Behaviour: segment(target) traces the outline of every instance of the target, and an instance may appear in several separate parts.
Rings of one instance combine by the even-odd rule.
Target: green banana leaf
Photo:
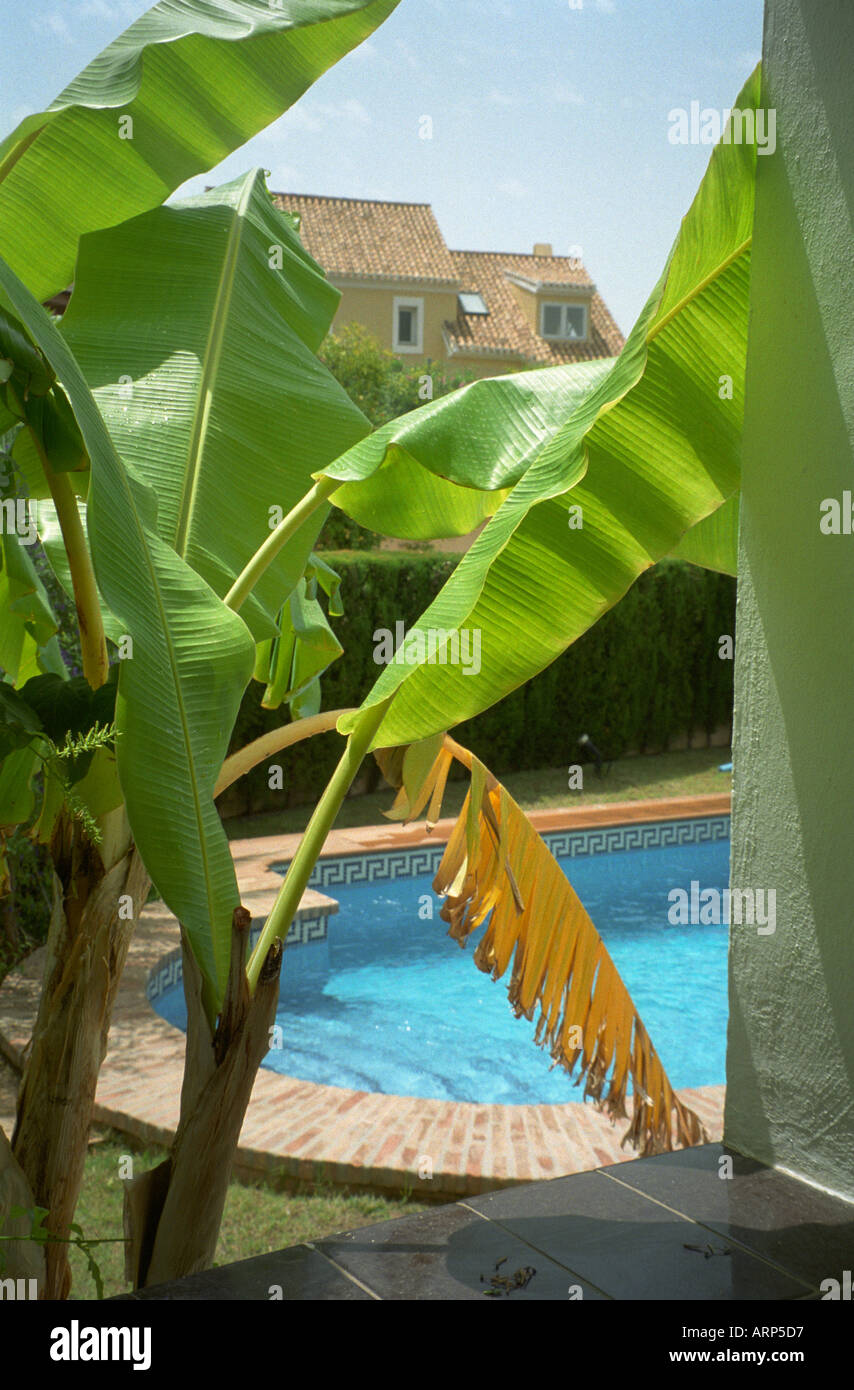
[[[685,534],[671,553],[672,557],[682,559],[700,567],[735,576],[737,572],[738,557],[739,512],[740,491],[727,500],[723,505],[692,528]]]
[[[37,753],[29,746],[10,752],[0,763],[0,831],[7,833],[15,827],[26,823],[32,815],[36,805],[36,796],[33,784],[33,778],[40,764]],[[5,883],[2,863],[0,863],[0,891]]]
[[[76,741],[95,727],[107,730],[114,722],[118,671],[113,667],[108,681],[97,690],[93,690],[83,676],[63,679],[52,673],[46,673],[30,680],[16,694],[22,704],[26,705],[38,721],[38,726],[57,748],[63,747],[68,737]],[[95,752],[93,748],[75,754],[65,760],[68,783],[72,785],[85,777],[90,769]]]
[[[614,359],[600,360],[476,381],[383,426],[324,471],[327,476],[343,480],[334,497],[335,505],[359,522],[382,534],[409,539],[434,539],[467,534],[495,513],[507,495],[581,402],[610,374]]]
[[[72,81],[46,111],[27,116],[0,146],[0,253],[40,301],[71,284],[78,241],[82,233],[115,224],[161,203],[188,178],[212,168],[287,110],[327,69],[366,38],[396,8],[396,0],[182,0],[162,0],[133,23]]]
[[[5,532],[0,538],[0,612],[3,616],[0,625],[0,669],[13,684],[20,685],[32,676],[44,671],[52,671],[61,676],[66,674],[55,635],[59,627],[47,594],[27,548],[14,532]]]
[[[51,501],[43,500],[38,502],[38,531],[39,539],[56,578],[68,596],[73,599],[73,585],[69,561],[56,511]],[[126,633],[126,625],[112,614],[101,596],[101,615],[105,634],[108,640],[118,644]],[[87,527],[87,510],[85,501],[78,498],[77,506],[85,534]]]
[[[157,498],[157,531],[222,597],[269,533],[270,526],[290,511],[312,486],[312,474],[370,432],[370,424],[314,354],[330,327],[340,296],[302,247],[291,220],[273,206],[260,169],[200,197],[143,214],[119,226],[81,238],[74,294],[60,329],[85,376],[128,472],[151,486]],[[240,611],[258,639],[275,635],[277,614],[303,574],[325,514],[322,509],[284,546]]]
[[[118,771],[134,838],[148,870],[163,899],[185,927],[207,982],[207,1008],[212,1018],[221,1000],[228,968],[232,914],[240,900],[232,860],[212,796],[241,698],[252,672],[254,644],[242,619],[226,608],[207,584],[157,535],[152,525],[157,503],[149,491],[127,473],[71,351],[56,326],[5,262],[0,258],[0,311],[10,306],[53,369],[69,399],[92,463],[86,522],[94,567],[103,596],[133,642],[132,655],[121,663],[116,709]]]
[[[481,712],[548,665],[625,593],[641,572],[674,550],[682,538],[736,493],[739,486],[749,271],[756,150],[752,145],[721,143],[716,149],[660,279],[618,359],[534,456],[394,660],[386,665],[361,708],[395,697],[373,743],[375,748],[413,742]],[[444,398],[441,416],[418,411],[406,418],[406,451],[420,466],[411,466],[412,506],[419,505],[418,480],[433,468],[449,477],[448,465],[434,451],[436,431],[455,454],[454,482],[482,486],[483,469],[466,470],[467,415],[458,395]],[[324,472],[354,485],[344,510],[361,487],[376,488],[375,473],[393,465],[394,431],[379,460],[362,444]],[[529,425],[524,410],[505,419],[495,435],[511,442],[493,461],[492,479],[512,476],[512,445]],[[756,107],[759,97],[758,68],[738,98],[738,108]],[[718,381],[725,374],[733,378],[733,399],[721,400]],[[341,732],[349,732],[359,715],[342,718]]]
[[[35,441],[29,430],[21,428],[17,432],[11,444],[10,460],[14,470],[16,493],[34,500],[48,500],[51,494]],[[77,453],[77,465],[67,470],[73,489],[84,497],[90,480],[88,474],[89,465],[88,454]],[[46,452],[52,457],[51,441],[48,441]],[[71,462],[71,455],[65,454],[66,461]]]
[[[320,708],[320,675],[343,653],[343,649],[331,629],[321,606],[310,590],[311,586],[302,578],[289,597],[280,618],[280,634],[256,663],[255,678],[266,680],[267,686],[261,703],[264,708],[274,709],[287,699],[294,719],[318,713]]]
[[[0,761],[16,749],[27,747],[42,730],[42,723],[38,713],[23,696],[4,683],[0,683]]]
[[[39,818],[29,834],[42,843],[48,843],[63,805],[68,804],[94,828],[98,818],[122,804],[114,753],[101,736],[96,740],[87,737],[97,728],[107,734],[114,720],[117,672],[114,667],[109,681],[95,692],[84,678],[47,673],[28,680],[18,692],[0,682],[0,824],[5,828],[28,819],[39,801]],[[39,771],[43,777],[37,789],[32,778]],[[9,756],[26,749],[27,757]]]
[[[316,554],[312,554],[306,567],[305,579],[310,588],[310,597],[315,598],[318,587],[327,596],[329,616],[342,616],[345,610],[341,596],[342,577]]]

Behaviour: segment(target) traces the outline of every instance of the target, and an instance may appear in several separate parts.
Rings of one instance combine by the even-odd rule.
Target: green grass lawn
[[[503,781],[512,796],[525,811],[572,806],[642,800],[730,791],[731,775],[718,772],[719,765],[731,761],[730,749],[717,747],[632,757],[616,761],[600,779],[591,764],[583,765],[583,790],[568,790],[567,767],[510,773]],[[303,804],[278,812],[229,819],[226,823],[227,834],[233,839],[304,831],[313,807]],[[344,828],[381,824],[395,794],[387,786],[378,792],[345,800],[335,825]],[[468,787],[468,778],[449,784],[443,806],[443,815],[458,814]]]
[[[246,1185],[233,1181],[229,1188],[214,1264],[224,1265],[295,1244],[425,1209],[422,1203],[367,1194],[352,1194],[338,1187],[305,1184],[295,1191],[278,1191],[266,1183]],[[75,1219],[86,1239],[122,1238],[122,1180],[119,1176],[121,1161],[132,1155],[135,1175],[157,1164],[166,1154],[156,1149],[133,1153],[123,1136],[110,1132],[105,1138],[91,1145]],[[124,1278],[124,1246],[120,1242],[94,1246],[92,1253],[100,1268],[106,1297],[129,1290]],[[73,1247],[69,1254],[73,1275],[72,1298],[97,1299],[96,1285],[83,1252]]]

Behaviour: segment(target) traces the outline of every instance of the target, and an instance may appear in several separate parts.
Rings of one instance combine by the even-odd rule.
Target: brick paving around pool
[[[477,1104],[395,1096],[313,1084],[262,1068],[258,1074],[241,1136],[236,1170],[244,1177],[264,1175],[410,1192],[421,1200],[471,1195],[514,1184],[568,1175],[631,1159],[635,1153],[620,1143],[627,1121],[614,1126],[590,1104],[532,1105]],[[169,1144],[177,1125],[185,1035],[156,1014],[145,995],[151,971],[180,945],[177,922],[160,903],[151,903],[141,914],[117,998],[106,1057],[99,1079],[94,1119],[147,1143]],[[533,813],[531,819],[540,832],[720,815],[730,811],[729,794]],[[293,835],[234,841],[231,846],[244,903],[258,919],[268,910],[282,879],[271,867],[290,858],[300,838]],[[7,978],[0,989],[0,1052],[19,1068],[36,1014],[43,962],[40,950]],[[333,831],[325,845],[325,857],[411,847],[444,840],[454,822],[442,820],[427,840],[422,826],[387,826]],[[713,1142],[722,1138],[723,1084],[680,1091],[681,1099],[697,1112]],[[323,895],[308,891],[299,910],[308,919],[324,906]]]

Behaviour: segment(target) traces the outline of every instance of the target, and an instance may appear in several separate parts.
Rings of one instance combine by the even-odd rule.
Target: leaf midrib
[[[653,324],[647,334],[647,344],[651,343],[663,330],[666,326],[694,300],[698,298],[709,286],[723,275],[729,267],[751,247],[752,235],[747,238],[674,304],[672,308],[657,322]]]
[[[217,290],[215,305],[203,358],[180,503],[176,519],[173,546],[177,553],[185,559],[189,534],[196,502],[213,402],[213,395],[221,361],[236,274],[246,222],[246,212],[255,189],[257,173],[247,177],[246,185],[233,212],[233,220],[224,254]]]

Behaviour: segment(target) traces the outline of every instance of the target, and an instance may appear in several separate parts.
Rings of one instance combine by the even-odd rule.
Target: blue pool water
[[[339,913],[329,919],[328,940],[286,949],[278,1021],[281,1033],[264,1064],[286,1074],[319,1083],[386,1093],[489,1103],[558,1103],[581,1098],[571,1081],[532,1040],[535,1023],[513,1018],[504,983],[478,971],[470,958],[479,933],[464,950],[447,938],[429,875],[328,888],[340,904]],[[729,879],[729,841],[719,841],[587,855],[559,861],[591,916],[626,983],[675,1087],[723,1083],[727,1011],[727,926],[668,924],[668,890],[699,880],[703,888],[725,888]],[[172,1022],[185,1026],[181,986],[164,994],[154,1006]]]

